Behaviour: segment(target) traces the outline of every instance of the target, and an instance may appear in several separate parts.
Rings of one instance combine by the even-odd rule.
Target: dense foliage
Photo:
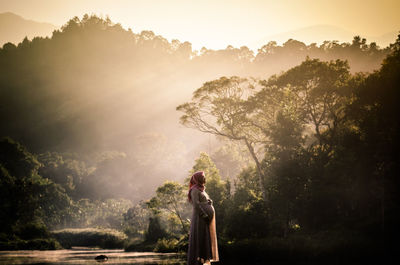
[[[193,89],[208,80],[212,80],[224,76],[253,76],[264,78],[296,66],[307,57],[325,60],[347,59],[352,72],[377,70],[383,59],[390,51],[391,47],[381,48],[359,37],[355,37],[352,43],[326,42],[320,45],[308,45],[291,39],[281,45],[272,42],[260,48],[256,54],[246,47],[236,48],[229,46],[221,51],[204,48],[197,52],[192,50],[190,42],[170,41],[149,31],[138,33],[125,29],[109,20],[94,16],[85,15],[81,18],[74,17],[58,30],[54,31],[51,38],[26,39],[17,45],[6,43],[0,50],[0,137],[10,137],[26,146],[35,154],[40,154],[47,163],[60,163],[60,166],[47,172],[55,178],[59,169],[77,168],[76,175],[69,174],[70,180],[64,179],[60,184],[68,191],[72,179],[76,188],[73,196],[80,194],[96,199],[111,199],[116,192],[122,197],[137,202],[141,199],[149,197],[158,184],[169,179],[178,180],[183,178],[192,162],[203,148],[201,135],[185,129],[177,123],[177,114],[175,106],[189,99]],[[229,170],[231,174],[237,174],[245,163],[238,168]],[[220,173],[225,176],[228,169],[226,162]],[[60,161],[53,152],[63,155],[65,161]],[[109,158],[99,157],[106,152]],[[46,157],[47,152],[56,159]],[[213,150],[206,150],[214,157]],[[113,182],[107,181],[112,176]],[[95,167],[97,171],[89,171]]]
[[[219,233],[231,242],[243,245],[242,240],[269,237],[293,238],[293,234],[312,235],[328,231],[339,234],[338,240],[345,240],[356,252],[364,248],[372,250],[369,255],[382,253],[385,241],[387,254],[393,245],[398,221],[396,198],[398,194],[399,153],[397,137],[399,130],[398,107],[400,80],[400,36],[392,48],[392,52],[384,61],[380,70],[369,75],[351,74],[347,62],[339,60],[327,62],[308,58],[299,65],[279,75],[258,82],[236,77],[224,77],[206,83],[194,92],[192,101],[181,105],[176,108],[184,113],[180,121],[185,125],[241,143],[247,147],[253,158],[255,167],[249,167],[238,176],[230,202],[232,206],[221,211],[228,217],[219,226]],[[328,250],[338,254],[351,255],[337,244]],[[260,158],[254,150],[257,146],[265,150]]]
[[[76,187],[79,191],[81,183],[73,178],[80,175],[81,167],[70,160],[65,159],[59,154],[47,154],[36,156],[19,143],[9,138],[5,138],[0,141],[0,165],[1,169],[0,182],[0,194],[1,198],[0,211],[0,248],[5,249],[34,248],[56,248],[60,246],[52,237],[48,230],[65,227],[91,227],[95,226],[113,228],[122,230],[125,226],[123,215],[132,205],[130,201],[116,198],[101,200],[90,199],[84,193],[76,194]]]

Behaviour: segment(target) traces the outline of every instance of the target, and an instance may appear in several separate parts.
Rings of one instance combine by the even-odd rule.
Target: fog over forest
[[[328,40],[321,45],[312,44],[306,45],[298,41],[290,39],[281,46],[273,42],[266,43],[255,54],[246,47],[228,47],[223,50],[210,50],[206,48],[194,52],[189,42],[168,41],[161,36],[156,36],[151,30],[136,34],[107,19],[85,15],[82,19],[75,17],[58,30],[54,31],[51,38],[25,39],[17,45],[6,43],[0,51],[1,120],[0,135],[10,137],[26,146],[28,150],[36,154],[55,152],[71,162],[84,161],[80,168],[97,184],[95,198],[120,197],[138,201],[151,195],[157,185],[168,179],[181,181],[187,176],[194,160],[204,150],[213,157],[224,178],[234,178],[241,168],[228,169],[239,163],[228,163],[234,148],[247,162],[249,154],[240,152],[240,148],[179,124],[180,113],[174,108],[190,99],[194,90],[202,86],[204,82],[226,76],[239,76],[266,79],[299,64],[308,57],[324,60],[347,59],[352,72],[371,72],[379,68],[383,58],[389,53],[389,48],[381,48],[356,35],[352,43],[340,43]]]
[[[18,45],[7,41],[0,50],[0,250],[38,250],[68,249],[74,246],[141,252],[180,252],[183,257],[187,252],[194,217],[215,225],[222,264],[262,264],[266,261],[319,263],[328,264],[366,260],[378,263],[397,251],[399,215],[398,196],[400,155],[399,138],[400,36],[385,48],[356,35],[350,44],[327,39],[321,44],[306,44],[291,38],[279,46],[275,41],[266,42],[255,52],[246,47],[229,46],[221,50],[193,50],[191,43],[165,39],[150,31],[134,32],[109,19],[94,15],[72,18],[49,37],[24,38]],[[212,221],[207,214],[195,214],[188,200],[189,177],[198,171],[204,171],[207,193],[212,200],[203,201],[214,208]]]

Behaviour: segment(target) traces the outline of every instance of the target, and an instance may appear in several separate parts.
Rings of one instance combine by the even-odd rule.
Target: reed
[[[103,248],[114,249],[123,248],[126,242],[127,237],[124,233],[117,230],[112,229],[90,228],[84,228],[80,229],[64,229],[50,232],[64,248],[70,248],[73,246],[98,247]]]

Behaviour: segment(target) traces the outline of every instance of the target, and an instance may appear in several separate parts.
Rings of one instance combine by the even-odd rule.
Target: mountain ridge
[[[40,22],[32,20],[26,19],[21,16],[11,12],[4,12],[0,14],[0,46],[4,45],[5,43],[10,42],[17,44],[21,42],[26,36],[30,39],[38,36],[42,37],[51,36],[53,31],[60,27],[46,22]]]
[[[362,38],[366,38],[367,42],[375,42],[381,47],[385,47],[394,42],[399,32],[397,31],[391,31],[378,36],[368,36],[352,32],[337,26],[326,24],[320,24],[300,28],[280,33],[267,36],[251,42],[246,46],[255,51],[271,41],[276,41],[279,45],[290,39],[294,39],[308,44],[315,43],[320,44],[324,41],[328,41],[351,42],[354,36],[361,36]],[[26,36],[30,39],[37,37],[51,37],[53,31],[60,27],[47,22],[42,22],[26,19],[23,17],[12,12],[4,12],[0,14],[0,47],[6,43],[9,42],[16,44],[20,43]]]
[[[391,31],[378,36],[372,36],[364,35],[359,33],[355,33],[337,26],[326,24],[317,24],[319,25],[314,25],[300,28],[276,34],[269,35],[251,43],[250,45],[253,49],[253,47],[261,47],[266,44],[270,41],[275,41],[279,44],[283,43],[290,39],[294,39],[306,43],[304,44],[309,44],[313,43],[322,44],[323,41],[334,41],[336,40],[340,42],[351,42],[354,36],[359,36],[362,38],[366,38],[367,42],[376,42],[379,46],[383,47],[387,46],[395,41],[398,33],[398,31]]]

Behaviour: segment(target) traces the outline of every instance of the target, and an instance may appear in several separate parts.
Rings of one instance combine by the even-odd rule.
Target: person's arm
[[[200,217],[205,218],[203,219],[208,219],[209,216],[208,215],[200,205],[208,202],[200,202],[199,198],[200,192],[200,191],[196,189],[192,189],[191,192],[191,197],[194,208],[199,212]]]
[[[193,205],[196,210],[199,210],[200,201],[199,200],[199,195],[200,191],[194,188],[191,190],[191,194],[190,194],[192,202]]]

